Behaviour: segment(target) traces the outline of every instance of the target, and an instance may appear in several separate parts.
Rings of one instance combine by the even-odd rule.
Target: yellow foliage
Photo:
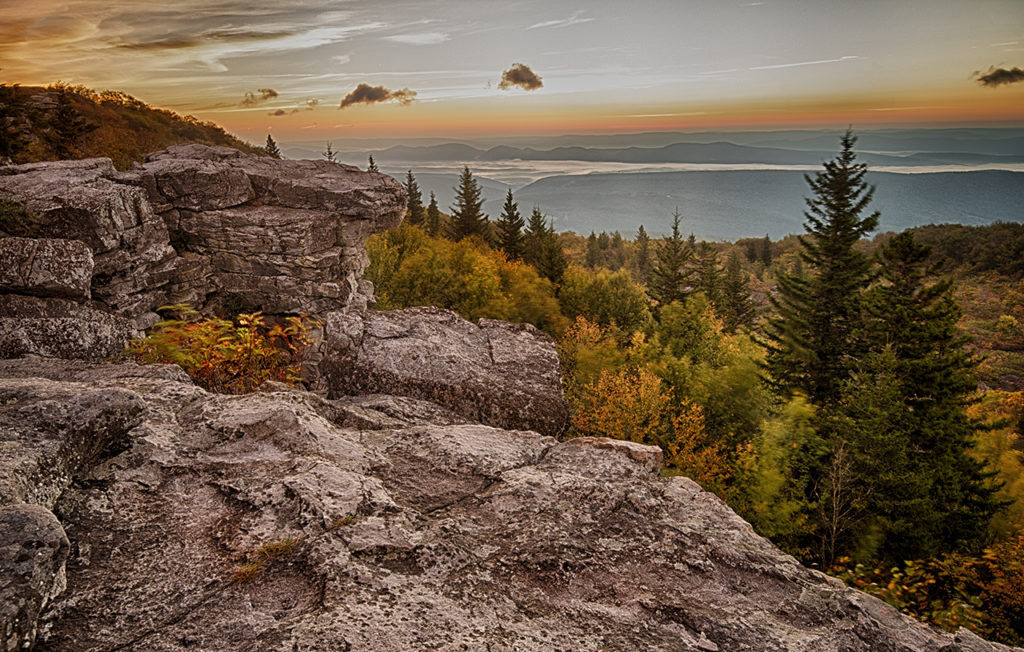
[[[699,406],[686,402],[680,406],[671,405],[671,393],[663,388],[660,379],[644,369],[634,371],[622,370],[617,372],[603,371],[597,380],[582,387],[576,399],[572,425],[580,434],[621,439],[661,447],[664,454],[664,464],[668,473],[683,473],[710,490],[721,490],[730,473],[725,453],[718,444],[708,444],[704,435],[703,412]],[[586,332],[586,324],[580,327]]]

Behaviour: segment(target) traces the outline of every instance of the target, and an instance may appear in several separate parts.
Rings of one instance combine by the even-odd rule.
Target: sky
[[[247,140],[260,143],[269,132],[279,140],[403,137],[472,137],[543,134],[901,126],[1023,126],[1024,117],[1024,0],[709,0],[705,1],[423,0],[329,1],[241,0],[0,0],[0,82],[38,85],[57,81],[123,91],[151,104],[212,121]]]

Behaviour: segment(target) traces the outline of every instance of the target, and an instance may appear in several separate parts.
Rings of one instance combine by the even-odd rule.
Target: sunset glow
[[[801,2],[777,0],[758,2],[429,2],[420,0],[368,2],[182,2],[171,9],[152,3],[69,0],[0,5],[0,81],[30,85],[62,82],[124,91],[152,104],[215,122],[255,143],[270,132],[283,139],[304,140],[397,136],[463,137],[546,133],[913,125],[1024,125],[1024,82],[984,86],[978,79],[985,71],[1024,64],[1024,14],[1018,1]],[[338,106],[359,88],[343,110]]]

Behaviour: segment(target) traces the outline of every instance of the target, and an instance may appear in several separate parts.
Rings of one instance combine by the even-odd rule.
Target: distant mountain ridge
[[[835,152],[826,150],[801,150],[772,147],[751,146],[719,141],[708,143],[680,142],[658,147],[595,148],[575,146],[566,146],[545,150],[498,145],[485,150],[462,143],[416,146],[398,145],[372,152],[376,160],[387,162],[455,161],[464,163],[509,160],[640,163],[803,165],[817,166],[833,157]],[[1024,163],[1024,153],[1008,154],[990,154],[970,152],[922,152],[899,156],[867,152],[859,154],[859,159],[869,165],[880,166],[1020,164]]]

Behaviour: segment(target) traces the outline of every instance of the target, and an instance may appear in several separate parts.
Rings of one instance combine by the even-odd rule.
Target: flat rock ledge
[[[411,308],[402,310],[337,312],[327,315],[325,329],[326,354],[320,365],[329,397],[383,393],[429,400],[473,421],[497,427],[530,429],[551,436],[560,436],[568,426],[569,410],[563,394],[559,360],[553,339],[530,325],[482,319],[476,325],[448,310],[434,308]]]
[[[684,477],[659,478],[659,449],[603,439],[558,440],[533,432],[466,423],[452,411],[415,398],[382,395],[330,399],[273,385],[246,396],[210,395],[172,369],[25,358],[0,362],[0,416],[4,461],[18,469],[44,469],[62,451],[83,451],[66,472],[38,476],[46,491],[17,488],[0,511],[1,650],[35,649],[62,652],[122,650],[147,651],[529,650],[800,651],[1005,651],[962,630],[955,635],[938,632],[778,551],[718,499]],[[99,430],[122,432],[83,450]]]

